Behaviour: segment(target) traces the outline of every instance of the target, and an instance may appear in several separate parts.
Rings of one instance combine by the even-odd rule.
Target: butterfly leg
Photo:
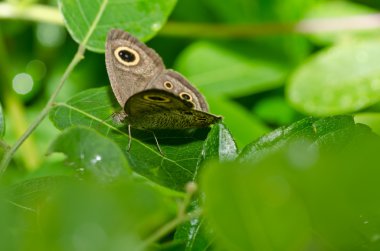
[[[164,154],[162,150],[161,149],[156,136],[154,132],[152,131],[153,136],[156,142],[157,147],[161,155],[164,156]]]
[[[132,125],[128,124],[128,134],[129,138],[128,147],[128,151],[130,151],[131,147],[132,138],[131,131],[131,126]]]

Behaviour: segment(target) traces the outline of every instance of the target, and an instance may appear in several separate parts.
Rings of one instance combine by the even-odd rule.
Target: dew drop
[[[100,155],[96,155],[92,160],[91,158],[91,163],[94,164],[95,164],[103,159],[102,158]]]

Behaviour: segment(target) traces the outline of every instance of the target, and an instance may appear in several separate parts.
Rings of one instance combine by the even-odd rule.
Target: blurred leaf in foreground
[[[378,166],[380,159],[378,152],[380,145],[379,137],[373,133],[366,126],[355,124],[346,117],[335,117],[318,120],[308,119],[289,128],[290,133],[285,129],[267,138],[267,144],[256,145],[258,151],[247,152],[243,154],[261,155],[261,158],[252,157],[253,162],[246,158],[244,163],[231,163],[225,164],[213,163],[206,167],[202,177],[201,186],[206,195],[205,210],[207,218],[214,230],[220,244],[228,250],[282,250],[376,250],[380,249],[379,232],[380,223],[379,218],[380,202],[378,198],[380,170]]]
[[[176,4],[176,0],[159,0],[153,1],[149,0],[129,1],[108,0],[107,4],[99,22],[88,42],[87,48],[93,51],[100,52],[104,52],[106,36],[109,30],[116,28],[122,29],[131,33],[135,36],[144,41],[154,36],[163,25]],[[89,30],[104,0],[100,1],[84,0],[59,0],[60,8],[65,20],[67,28],[74,40],[78,43],[82,42]]]
[[[71,180],[56,186],[57,190],[49,190],[48,199],[39,207],[38,214],[28,211],[12,203],[8,203],[1,200],[0,211],[6,220],[0,222],[0,233],[3,229],[6,234],[0,236],[0,246],[2,250],[114,250],[143,250],[147,247],[144,241],[160,226],[174,216],[176,209],[174,201],[169,200],[153,189],[145,184],[128,181],[118,182],[108,186],[100,186],[96,183],[82,182]],[[3,249],[12,245],[14,249]],[[12,196],[7,198],[12,201]]]

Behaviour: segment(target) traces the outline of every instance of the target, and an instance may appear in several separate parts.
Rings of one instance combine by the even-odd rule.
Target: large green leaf
[[[333,148],[339,146],[343,146],[355,140],[352,136],[353,132],[356,131],[371,134],[375,137],[377,136],[372,133],[368,127],[361,124],[356,124],[352,116],[338,116],[319,119],[315,118],[306,118],[296,122],[287,127],[282,127],[264,136],[248,145],[244,148],[239,156],[239,160],[243,162],[256,162],[263,158],[275,153],[284,147],[291,145],[303,147],[303,144],[298,144],[304,142],[311,144],[310,155],[305,155],[305,161],[312,161],[315,153],[315,147],[322,146],[326,148],[329,147]]]
[[[281,85],[286,73],[284,68],[277,64],[261,60],[246,57],[212,43],[206,42],[197,42],[188,47],[180,56],[176,64],[176,68],[181,72],[207,96],[215,96],[226,95],[239,97],[240,96],[272,89]]]
[[[121,110],[114,98],[109,87],[105,88],[100,88],[87,90],[76,95],[65,103],[58,104],[50,113],[50,118],[58,129],[63,129],[76,125],[91,127],[117,143],[128,159],[132,169],[137,172],[160,184],[179,190],[183,189],[187,182],[193,180],[194,173],[199,169],[201,154],[203,147],[203,141],[206,139],[209,129],[178,131],[173,130],[156,132],[158,143],[163,151],[164,155],[160,154],[152,133],[146,131],[132,130],[131,149],[128,151],[129,138],[126,126],[118,126],[113,123],[112,118],[113,113]]]
[[[49,190],[45,189],[41,192],[39,179],[28,181],[28,187],[24,183],[18,184],[17,200],[12,196],[7,196],[5,201],[0,197],[0,211],[3,219],[0,223],[0,246],[2,250],[115,250],[147,250],[144,241],[150,234],[176,214],[176,204],[146,184],[129,180],[120,181],[108,186],[70,179],[50,186]],[[29,194],[45,194],[43,202],[38,204],[38,212],[26,207],[20,194],[21,189],[29,199]],[[42,184],[47,185],[46,181]]]
[[[154,1],[148,0],[123,1],[115,0],[108,0],[103,14],[99,22],[89,40],[87,46],[88,49],[98,52],[104,52],[106,36],[109,30],[113,28],[123,29],[128,31],[143,41],[147,40],[156,34],[164,24],[176,3],[176,0],[158,0]],[[79,43],[82,42],[90,28],[104,0],[99,1],[87,0],[59,0],[60,8],[65,20],[68,30],[75,41]]]
[[[380,188],[378,180],[380,175],[378,150],[380,146],[379,138],[364,126],[356,125],[344,118],[332,118],[321,120],[308,120],[301,124],[292,126],[289,133],[285,129],[267,137],[267,144],[261,144],[259,151],[251,152],[252,161],[221,164],[213,163],[206,167],[201,180],[201,187],[205,194],[205,214],[218,239],[218,243],[227,250],[271,250],[286,251],[315,249],[320,250],[376,250],[380,248],[378,237],[380,201],[377,194]],[[293,144],[284,144],[281,142],[291,140],[288,134],[293,134]],[[256,153],[262,158],[253,157]],[[273,154],[262,154],[267,151]],[[316,134],[313,141],[312,134]],[[295,135],[298,129],[299,135]]]
[[[379,44],[380,40],[366,40],[368,41],[354,42],[341,44],[322,51],[311,58],[297,69],[289,81],[287,88],[287,97],[292,104],[298,109],[308,114],[317,115],[331,115],[355,111],[380,101],[380,49]]]
[[[118,178],[129,169],[125,156],[118,146],[117,144],[93,130],[82,127],[74,127],[67,129],[58,136],[49,148],[49,153],[56,152],[61,152],[67,155],[69,163],[76,168],[77,171],[84,175],[94,177],[101,181],[108,182]]]

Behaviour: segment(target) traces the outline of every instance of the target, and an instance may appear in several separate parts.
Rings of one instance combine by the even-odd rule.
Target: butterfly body
[[[134,37],[128,33],[120,30],[111,30],[108,35],[106,46],[106,64],[108,73],[113,91],[118,102],[123,109],[122,115],[122,120],[128,123],[133,128],[150,130],[161,129],[181,129],[206,127],[217,122],[221,117],[208,113],[208,105],[201,93],[194,87],[179,73],[172,70],[166,69],[161,58],[155,51],[139,41]]]

